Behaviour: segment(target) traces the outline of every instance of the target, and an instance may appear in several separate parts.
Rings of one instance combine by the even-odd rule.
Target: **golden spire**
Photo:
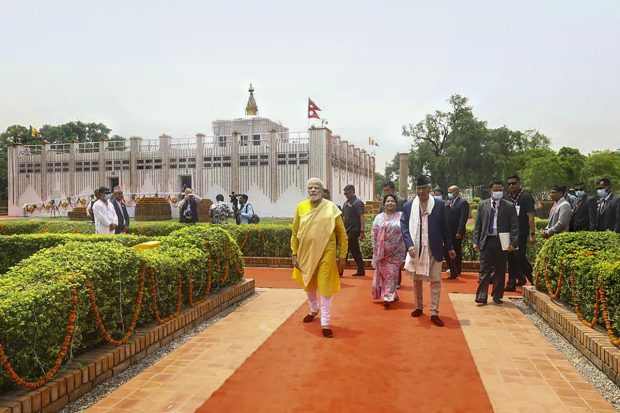
[[[258,108],[255,99],[253,95],[254,89],[251,83],[249,89],[250,94],[247,105],[245,110],[246,116],[256,116],[258,112]]]

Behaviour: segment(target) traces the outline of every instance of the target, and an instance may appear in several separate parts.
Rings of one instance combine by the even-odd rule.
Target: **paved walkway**
[[[476,275],[467,275],[458,280],[444,282],[440,310],[447,327],[439,328],[431,325],[427,316],[415,320],[409,316],[413,306],[411,281],[405,279],[399,304],[387,311],[370,299],[371,276],[342,278],[343,290],[335,296],[332,322],[335,338],[327,340],[321,336],[318,322],[303,324],[300,320],[307,311],[304,294],[289,278],[290,270],[247,268],[246,276],[257,279],[257,287],[270,287],[244,306],[199,334],[183,346],[140,374],[88,410],[94,412],[150,411],[157,412],[225,411],[230,412],[311,412],[315,411],[346,412],[354,411],[433,412],[613,412],[613,408],[598,394],[546,340],[521,312],[505,300],[504,306],[476,307],[473,302]],[[428,288],[424,285],[428,309]]]

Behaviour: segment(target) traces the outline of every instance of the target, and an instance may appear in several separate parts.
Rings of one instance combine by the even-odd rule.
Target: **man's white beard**
[[[317,194],[315,195],[309,195],[309,199],[312,201],[318,201],[321,197],[322,196]]]

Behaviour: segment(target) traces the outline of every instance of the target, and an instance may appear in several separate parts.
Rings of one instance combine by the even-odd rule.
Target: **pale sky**
[[[243,117],[249,83],[253,82],[260,115],[281,122],[293,131],[307,130],[306,109],[308,96],[316,102],[334,133],[364,148],[370,135],[377,140],[377,172],[399,151],[407,150],[412,142],[401,136],[402,125],[417,122],[434,109],[447,109],[446,99],[454,92],[468,96],[477,116],[495,127],[505,125],[513,129],[537,129],[551,138],[553,147],[572,146],[584,151],[620,148],[620,1],[379,1],[257,1],[253,2],[193,1],[12,1],[0,0],[0,130],[12,124],[34,125],[59,124],[75,120],[103,122],[119,135],[155,138],[164,132],[175,137],[193,136],[197,131],[211,135],[211,120]]]

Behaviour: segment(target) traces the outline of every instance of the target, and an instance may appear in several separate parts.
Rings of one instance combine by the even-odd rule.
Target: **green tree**
[[[595,185],[596,181],[605,178],[609,179],[617,192],[620,192],[620,150],[614,151],[607,150],[603,151],[594,151],[588,156],[585,162],[585,171],[586,175],[585,182],[591,189]]]
[[[383,190],[383,186],[387,181],[386,177],[382,174],[377,172],[375,172],[375,198],[380,199],[382,196]]]
[[[11,125],[4,132],[0,133],[0,199],[7,199],[8,191],[8,163],[7,159],[8,153],[7,145],[11,143],[20,142],[28,144],[32,143],[37,138],[32,138],[30,132],[29,128],[19,125]]]

